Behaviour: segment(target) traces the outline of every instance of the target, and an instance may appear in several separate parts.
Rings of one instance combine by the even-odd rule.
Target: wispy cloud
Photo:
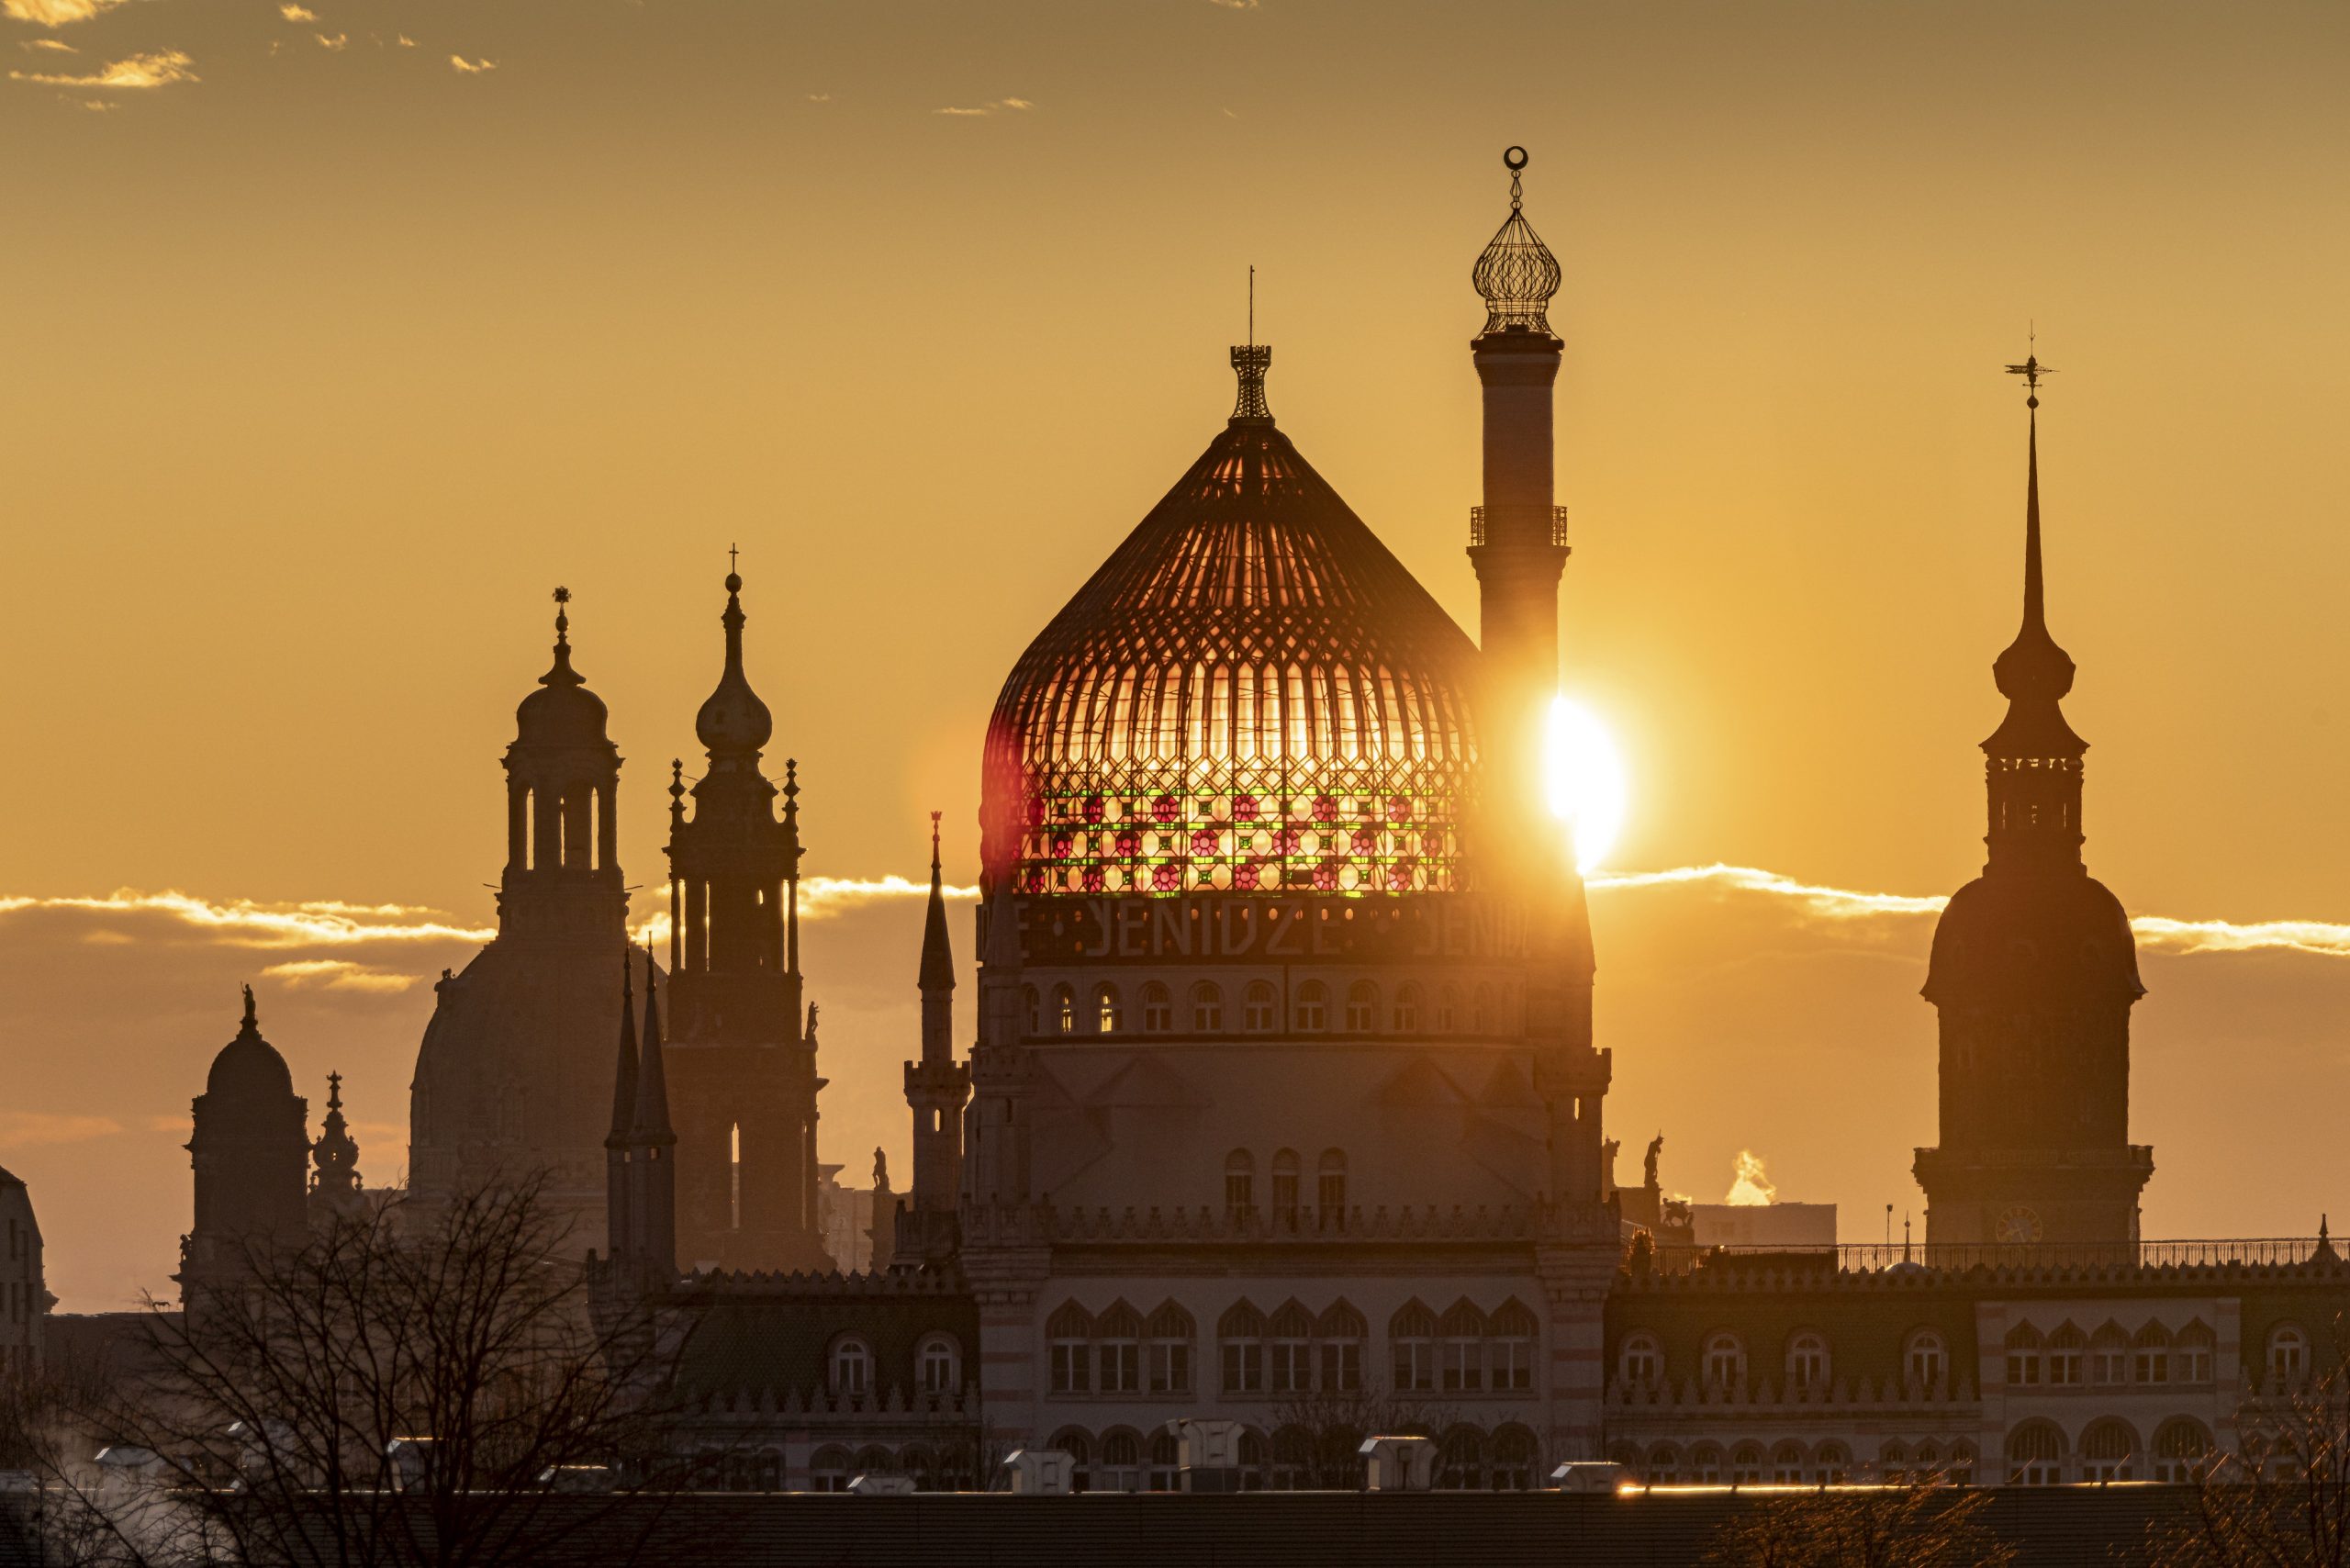
[[[191,56],[174,50],[138,54],[109,63],[98,72],[84,74],[9,72],[11,79],[63,86],[107,89],[148,89],[201,80],[193,71]]]
[[[1232,10],[1246,10],[1259,8],[1259,0],[1211,0],[1211,3],[1222,8]]]
[[[979,118],[990,116],[1005,111],[1025,111],[1036,106],[1033,101],[1016,97],[1007,97],[974,106],[946,106],[933,111],[935,115],[960,118]]]
[[[44,38],[19,41],[18,48],[29,51],[48,51],[70,54],[79,53],[74,47],[60,39]]]
[[[16,1111],[0,1114],[0,1148],[50,1146],[82,1142],[123,1132],[123,1126],[113,1117]]]
[[[450,58],[453,70],[463,74],[480,74],[498,70],[498,62],[485,58],[470,61],[461,55],[453,53]]]
[[[330,36],[321,32],[315,35],[317,42],[323,48],[330,51],[342,51],[348,45],[348,33],[340,33]]]
[[[318,20],[317,14],[300,4],[286,3],[278,6],[283,18],[290,22],[314,22]]]
[[[269,966],[261,972],[265,977],[280,980],[294,988],[317,987],[329,990],[395,994],[408,991],[422,978],[342,959],[305,959],[285,961]]]
[[[260,948],[336,947],[379,942],[487,941],[496,934],[491,928],[457,925],[435,909],[396,904],[363,905],[330,900],[274,904],[245,901],[212,902],[174,890],[151,893],[124,889],[103,898],[73,897],[54,898],[0,897],[0,920],[28,912],[62,911],[151,919],[235,945]]]
[[[404,34],[397,35],[397,43],[398,47],[411,49],[418,47],[415,40]]]
[[[827,104],[833,101],[833,95],[826,93],[811,93],[805,95],[808,102],[818,104]]]
[[[62,26],[89,19],[124,4],[127,0],[0,0],[0,13],[11,18],[50,27]]]
[[[875,879],[813,877],[801,880],[800,910],[803,922],[817,922],[877,904],[927,898],[928,883],[892,875]],[[667,943],[671,926],[666,912],[657,912],[631,929],[632,938],[639,943],[652,942],[657,948]],[[953,902],[977,902],[979,888],[948,884],[943,887],[944,897]]]

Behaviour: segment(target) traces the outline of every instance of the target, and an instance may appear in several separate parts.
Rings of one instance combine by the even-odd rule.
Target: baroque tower
[[[725,579],[724,665],[719,684],[696,717],[709,767],[688,792],[677,762],[670,789],[671,1036],[660,1052],[649,1037],[643,1046],[649,1080],[655,1054],[665,1054],[676,1114],[677,1251],[688,1265],[739,1270],[828,1269],[818,1221],[816,1044],[799,963],[798,896],[800,860],[795,764],[788,759],[780,817],[774,807],[778,792],[758,766],[774,722],[744,673],[742,577],[731,572]]]
[[[2087,873],[2081,854],[2084,742],[2061,712],[2076,667],[2045,626],[2036,432],[2037,382],[2045,370],[2033,357],[2009,370],[2028,379],[2028,459],[2022,625],[1994,664],[1995,682],[2010,705],[2003,722],[1981,745],[1987,757],[1988,857],[1983,875],[1953,896],[1936,929],[1925,996],[1939,1012],[1941,1146],[1918,1150],[1913,1172],[1928,1196],[1928,1244],[2071,1244],[2130,1252],[2139,1238],[2139,1195],[2153,1169],[2151,1148],[2128,1142],[2130,1010],[2143,994],[2131,925],[2118,899]]]
[[[411,1084],[410,1191],[428,1204],[502,1177],[541,1180],[547,1203],[569,1223],[568,1249],[583,1253],[605,1230],[606,1196],[601,1160],[614,959],[627,953],[627,896],[617,857],[617,788],[621,759],[607,734],[607,709],[573,666],[567,634],[569,591],[558,588],[552,666],[517,709],[515,740],[506,750],[505,862],[498,890],[498,935],[460,973],[441,979]]]
[[[243,991],[243,1014],[238,1035],[215,1056],[204,1092],[192,1103],[193,1226],[184,1242],[179,1281],[184,1306],[206,1289],[230,1286],[257,1255],[278,1247],[299,1244],[308,1229],[307,1171],[312,1148],[307,1132],[307,1101],[295,1093],[286,1061],[259,1031],[253,992],[249,985]]]

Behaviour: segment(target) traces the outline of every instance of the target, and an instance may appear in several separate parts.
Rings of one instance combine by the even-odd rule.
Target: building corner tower
[[[904,1063],[905,1095],[912,1116],[913,1189],[896,1218],[876,1215],[877,1237],[895,1223],[891,1260],[908,1263],[940,1260],[954,1254],[957,1241],[956,1223],[962,1194],[962,1131],[964,1109],[970,1097],[971,1069],[954,1058],[953,997],[956,980],[943,885],[938,812],[932,813],[931,879],[918,975],[921,1017],[919,1060]]]
[[[2130,923],[2118,899],[2087,873],[2082,857],[2083,742],[2061,710],[2076,667],[2045,626],[2036,439],[2037,382],[2045,370],[2033,357],[2009,370],[2026,376],[2030,390],[2023,615],[2017,637],[1994,663],[1996,685],[2009,705],[2005,720],[1986,741],[1987,860],[1983,875],[1953,895],[1937,926],[1924,996],[1939,1012],[1940,1147],[1918,1149],[1913,1171],[1928,1198],[1928,1245],[2061,1245],[2131,1251],[2139,1238],[2139,1195],[2153,1169],[2151,1148],[2128,1143],[2130,1010],[2143,994]]]

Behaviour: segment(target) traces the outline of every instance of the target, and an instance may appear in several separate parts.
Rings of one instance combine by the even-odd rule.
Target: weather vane
[[[2028,389],[2027,408],[2034,409],[2038,407],[2037,388],[2040,377],[2055,373],[2053,369],[2041,364],[2036,359],[2036,329],[2028,336],[2028,355],[2025,363],[2009,364],[2005,367],[2008,374],[2021,375],[2026,378]]]

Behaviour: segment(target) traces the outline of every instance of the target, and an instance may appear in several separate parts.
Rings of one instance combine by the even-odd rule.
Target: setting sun
[[[1623,824],[1627,803],[1627,780],[1619,756],[1607,731],[1590,711],[1565,697],[1555,699],[1550,715],[1545,752],[1548,790],[1552,812],[1572,827],[1578,871],[1588,874],[1599,865],[1612,848]]]

